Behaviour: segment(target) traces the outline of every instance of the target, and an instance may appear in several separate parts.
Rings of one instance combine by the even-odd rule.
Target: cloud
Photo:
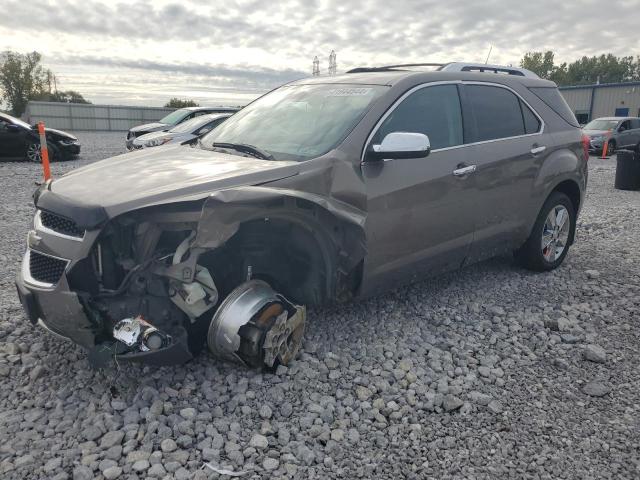
[[[493,46],[491,61],[498,63],[517,63],[527,51],[552,49],[559,61],[570,61],[583,56],[610,52],[619,55],[632,55],[640,49],[640,36],[628,35],[621,42],[619,32],[635,32],[638,0],[623,0],[615,3],[615,29],[601,27],[606,8],[601,1],[561,2],[546,0],[523,2],[496,0],[446,2],[431,0],[369,0],[365,2],[347,2],[343,0],[281,1],[244,0],[208,1],[182,0],[58,0],[31,2],[20,0],[3,0],[3,11],[12,14],[0,16],[0,47],[23,51],[37,49],[64,71],[69,70],[65,80],[72,84],[79,78],[78,70],[84,65],[86,73],[97,67],[104,70],[135,69],[144,78],[162,80],[158,75],[183,75],[192,79],[208,77],[218,88],[265,89],[310,73],[314,55],[320,56],[322,70],[326,69],[328,53],[336,49],[339,70],[365,65],[428,61],[484,61],[489,48]]]

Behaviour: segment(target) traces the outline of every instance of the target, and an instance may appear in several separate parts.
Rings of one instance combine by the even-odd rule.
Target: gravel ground
[[[41,171],[34,165],[12,163],[0,164],[1,211],[0,358],[0,478],[8,479],[174,478],[189,479],[218,477],[202,464],[249,472],[242,478],[562,478],[591,479],[640,477],[640,375],[639,370],[640,248],[640,193],[614,190],[614,160],[591,159],[589,193],[579,224],[577,240],[561,269],[540,275],[521,270],[508,258],[499,258],[366,301],[311,312],[303,354],[290,367],[268,374],[214,361],[207,353],[187,365],[161,369],[140,367],[92,372],[81,349],[29,326],[16,297],[13,281],[33,214],[30,196]],[[78,134],[84,146],[81,160],[53,165],[54,175],[123,150],[123,134]]]

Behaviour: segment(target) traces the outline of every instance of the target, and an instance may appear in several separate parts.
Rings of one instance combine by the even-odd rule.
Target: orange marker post
[[[601,159],[607,159],[608,147],[609,140],[611,136],[611,131],[610,129],[607,133],[603,146],[602,155]]]
[[[51,176],[49,159],[45,131],[45,126],[44,122],[38,122],[37,126],[40,139],[41,155],[42,167],[43,165],[44,180],[46,181],[50,180]]]

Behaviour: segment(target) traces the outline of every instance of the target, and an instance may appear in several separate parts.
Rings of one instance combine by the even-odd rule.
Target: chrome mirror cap
[[[407,158],[419,158],[426,157],[430,152],[431,148],[429,139],[427,135],[421,133],[409,132],[391,132],[385,136],[380,145],[373,145],[373,151],[369,153],[368,157],[373,160]]]

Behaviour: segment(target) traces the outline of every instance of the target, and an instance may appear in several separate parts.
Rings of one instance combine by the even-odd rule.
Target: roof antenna
[[[485,64],[489,64],[488,63],[492,50],[492,44],[491,46],[486,59]]]

